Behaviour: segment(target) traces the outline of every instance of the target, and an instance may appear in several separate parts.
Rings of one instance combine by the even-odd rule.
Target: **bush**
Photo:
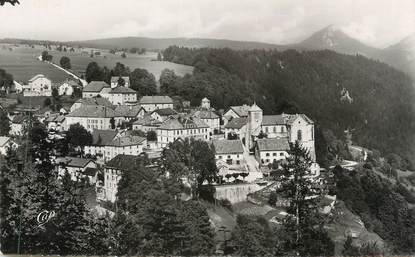
[[[231,202],[227,199],[220,199],[219,202],[220,205],[225,208],[232,212],[233,212],[233,210]]]
[[[271,192],[271,193],[269,197],[268,203],[273,206],[275,206],[278,200],[278,194],[275,192]]]

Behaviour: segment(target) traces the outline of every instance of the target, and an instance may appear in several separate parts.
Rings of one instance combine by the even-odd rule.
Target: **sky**
[[[25,38],[63,41],[95,39],[112,37],[135,36],[163,38],[174,37],[220,38],[225,39],[265,42],[279,44],[296,43],[306,38],[315,32],[329,25],[333,25],[355,38],[369,45],[382,48],[395,43],[415,32],[415,0],[202,0],[58,0],[19,0],[21,4],[14,7],[8,4],[0,7],[0,38]]]

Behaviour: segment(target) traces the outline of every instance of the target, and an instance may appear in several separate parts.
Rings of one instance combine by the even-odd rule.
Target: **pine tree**
[[[282,174],[281,181],[282,187],[277,191],[290,201],[290,205],[288,209],[288,215],[285,222],[285,227],[288,233],[292,238],[288,244],[288,248],[296,251],[302,255],[331,254],[334,248],[332,243],[323,229],[322,217],[318,214],[317,203],[320,198],[320,192],[316,189],[314,180],[310,175],[310,169],[312,161],[307,150],[302,147],[298,141],[290,145],[289,157],[287,159],[286,163],[282,164]]]

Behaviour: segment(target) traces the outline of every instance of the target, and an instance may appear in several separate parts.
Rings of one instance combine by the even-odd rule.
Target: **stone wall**
[[[255,183],[244,183],[246,184],[225,185],[215,186],[216,190],[215,195],[215,199],[225,199],[229,200],[232,204],[235,203],[245,201],[247,200],[247,194],[255,192],[265,187],[261,186]]]

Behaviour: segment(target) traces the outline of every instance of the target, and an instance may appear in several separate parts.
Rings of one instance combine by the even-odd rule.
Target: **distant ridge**
[[[236,50],[251,50],[255,49],[276,50],[283,51],[289,49],[293,49],[301,51],[306,50],[319,50],[328,49],[339,53],[352,55],[359,54],[377,60],[384,62],[406,73],[415,79],[415,35],[408,36],[396,44],[384,49],[380,49],[369,46],[350,36],[346,33],[333,25],[330,25],[314,33],[299,43],[295,43],[283,45],[262,42],[230,40],[226,39],[190,38],[183,37],[171,38],[128,37],[122,37],[87,40],[62,42],[43,40],[13,39],[0,39],[0,43],[45,44],[64,44],[68,45],[107,49],[115,48],[119,49],[137,47],[159,51],[173,45],[182,47],[197,48],[230,48]]]

